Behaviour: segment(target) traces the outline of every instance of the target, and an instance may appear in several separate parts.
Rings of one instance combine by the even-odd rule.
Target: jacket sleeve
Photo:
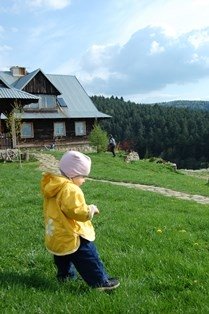
[[[60,206],[62,212],[70,219],[72,219],[83,222],[90,220],[90,212],[85,200],[84,195],[82,191],[79,187],[75,186],[72,188],[64,189],[61,194],[57,201],[59,202],[59,208]]]

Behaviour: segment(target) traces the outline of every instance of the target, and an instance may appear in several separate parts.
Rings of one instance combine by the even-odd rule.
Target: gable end
[[[29,93],[36,94],[41,94],[56,95],[60,95],[60,93],[56,88],[40,70],[28,83],[23,89],[25,91]]]

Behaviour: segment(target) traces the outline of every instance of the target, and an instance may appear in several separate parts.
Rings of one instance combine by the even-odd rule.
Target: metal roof
[[[61,118],[110,118],[110,116],[99,111],[98,111],[96,107],[79,82],[75,76],[68,75],[48,74],[44,74],[40,68],[24,76],[20,77],[14,77],[10,71],[0,71],[0,77],[8,84],[14,88],[10,89],[10,93],[14,95],[15,91],[17,91],[22,94],[23,97],[27,97],[27,95],[37,100],[37,96],[21,91],[39,71],[51,82],[60,93],[60,96],[58,96],[58,102],[60,97],[61,99],[59,112],[24,112],[24,119],[37,119],[41,118],[45,119],[56,118],[60,119]],[[7,91],[2,91],[6,96]],[[66,104],[66,107],[62,106],[62,103]]]
[[[9,84],[11,86],[20,78],[18,77],[14,77],[11,73],[10,71],[0,71],[0,77],[6,81],[8,85]]]
[[[23,106],[32,102],[38,102],[39,98],[40,97],[21,91],[11,87],[7,87],[9,86],[3,82],[5,81],[0,77],[0,82],[4,83],[0,85],[0,113],[9,113],[13,109],[14,101],[17,100],[20,102],[21,106]]]
[[[75,76],[66,75],[50,74],[46,74],[47,77],[57,88],[61,93],[61,97],[63,98],[65,103],[67,104],[67,108],[65,107],[62,108],[66,116],[72,118],[109,118],[110,116],[98,111],[94,104],[81,85]]]
[[[31,101],[36,101],[40,98],[36,96],[22,91],[18,90],[14,88],[2,87],[0,87],[0,99],[27,99]]]
[[[38,113],[32,112],[23,112],[25,111],[21,112],[21,119],[25,119],[29,120],[34,119],[63,119],[67,117],[60,111],[54,112],[36,112]]]
[[[1,86],[0,85],[1,88],[4,87],[10,88],[9,84],[1,77],[0,76],[0,80]]]

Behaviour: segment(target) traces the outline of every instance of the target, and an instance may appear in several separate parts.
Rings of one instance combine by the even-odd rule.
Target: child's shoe
[[[109,278],[108,281],[107,281],[101,286],[97,287],[97,290],[103,291],[107,291],[115,289],[120,285],[120,282],[115,278]]]

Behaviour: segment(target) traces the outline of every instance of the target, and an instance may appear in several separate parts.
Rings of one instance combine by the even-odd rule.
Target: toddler
[[[85,177],[89,175],[91,167],[91,160],[88,156],[76,151],[68,151],[62,157],[59,164],[61,175],[57,175],[50,173],[44,174],[41,183],[41,187],[44,198],[45,239],[45,244],[48,251],[53,254],[55,263],[57,270],[57,279],[64,282],[67,278],[76,278],[76,270],[87,284],[91,287],[101,290],[111,290],[116,288],[120,285],[117,279],[109,277],[105,270],[94,243],[95,237],[95,232],[91,221],[95,214],[99,214],[98,208],[92,204],[87,206],[84,195],[80,187],[85,181]]]

